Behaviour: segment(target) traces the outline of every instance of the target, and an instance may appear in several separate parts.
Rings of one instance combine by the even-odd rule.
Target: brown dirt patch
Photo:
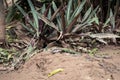
[[[14,71],[7,73],[3,73],[1,72],[0,76],[0,80],[120,80],[120,47],[111,46],[107,46],[99,50],[96,54],[96,56],[88,55],[89,54],[77,55],[73,55],[65,53],[59,54],[61,53],[52,54],[49,52],[43,52],[36,55],[26,62],[18,71]],[[64,69],[65,70],[52,76],[48,78],[48,74],[52,71],[57,69],[60,68]]]

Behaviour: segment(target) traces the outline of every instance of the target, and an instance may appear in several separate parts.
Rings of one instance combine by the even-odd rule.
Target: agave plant
[[[56,32],[58,32],[54,34],[54,35],[58,33],[57,37],[60,37],[57,39],[63,38],[61,37],[65,37],[63,36],[67,34],[75,33],[80,30],[86,27],[91,25],[93,23],[91,22],[96,22],[98,25],[99,21],[98,19],[95,15],[95,14],[98,9],[98,7],[94,10],[93,11],[92,6],[90,6],[83,17],[80,16],[82,12],[82,10],[83,10],[86,3],[86,0],[84,0],[80,3],[76,3],[79,1],[77,0],[69,0],[68,3],[69,4],[63,3],[61,1],[61,5],[59,7],[58,5],[55,1],[51,1],[53,2],[51,3],[47,6],[47,9],[45,4],[41,7],[39,11],[37,11],[31,1],[32,0],[28,0],[28,3],[31,9],[32,10],[28,13],[31,13],[33,17],[33,18],[32,22],[28,16],[29,19],[27,19],[32,28],[31,29],[27,27],[27,26],[23,24],[23,27],[27,29],[32,35],[36,34],[38,38],[41,37],[45,39],[46,40],[48,40],[46,35],[47,34],[49,35],[47,36],[51,36],[52,34],[49,34],[47,31],[48,30],[52,30],[53,33]],[[24,9],[22,9],[17,3],[16,5],[17,7],[20,11],[25,17],[29,14],[25,12]],[[75,26],[78,21],[79,24],[76,26]],[[45,35],[45,30],[46,32],[46,33]]]
[[[32,3],[31,0],[28,0],[28,3],[30,7],[31,11],[28,13],[25,12],[20,6],[16,4],[16,5],[20,11],[24,16],[31,14],[32,14],[32,20],[28,17],[30,19],[27,19],[32,28],[27,28],[29,27],[23,24],[24,28],[26,28],[32,35],[36,34],[38,38],[42,37],[44,40],[48,41],[51,35],[56,37],[57,35],[57,40],[64,38],[64,35],[71,35],[75,34],[85,28],[89,27],[94,23],[98,25],[100,24],[100,19],[96,16],[98,15],[97,12],[100,7],[99,6],[94,9],[93,10],[93,6],[91,4],[87,7],[85,7],[87,0],[84,0],[80,2],[79,0],[75,0],[63,1],[59,3],[61,5],[58,5],[58,3],[54,1],[52,1],[52,3],[47,4],[43,4],[43,6],[36,10],[36,9]],[[114,20],[116,19],[112,18],[108,18],[108,19],[105,23],[103,27],[105,27],[110,21],[114,28],[115,27],[115,23]],[[111,9],[110,16],[112,17],[113,15],[113,13]],[[86,9],[86,11],[83,10]],[[51,32],[48,32],[49,31]]]
[[[52,7],[54,11],[54,13],[55,14],[51,15],[51,17],[50,21],[54,20],[55,18],[57,22],[55,24],[57,28],[58,31],[62,33],[63,33],[63,35],[70,33],[71,35],[71,33],[75,33],[80,30],[86,27],[91,25],[93,23],[91,22],[96,22],[98,25],[99,21],[97,17],[96,15],[95,17],[95,14],[98,9],[98,7],[94,10],[92,10],[92,6],[90,6],[90,7],[86,12],[84,16],[85,17],[82,17],[80,15],[83,9],[86,2],[86,0],[84,0],[80,3],[82,4],[76,4],[74,5],[78,5],[73,8],[75,9],[71,8],[73,7],[73,1],[75,0],[69,0],[67,5],[61,5],[60,7],[56,7],[58,6],[54,3],[56,2],[52,2]],[[78,26],[75,26],[77,22],[79,22]],[[79,18],[81,17],[81,19]]]

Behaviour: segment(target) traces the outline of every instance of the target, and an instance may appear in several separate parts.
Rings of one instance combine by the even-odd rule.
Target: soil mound
[[[0,76],[0,80],[120,80],[120,47],[108,46],[101,49],[97,52],[95,56],[86,54],[83,54],[82,56],[78,54],[79,55],[74,55],[66,53],[59,53],[53,54],[49,52],[45,51],[37,54],[34,56],[23,65],[19,70],[10,72],[8,73],[1,73]],[[60,68],[64,69],[63,70],[62,72],[57,73],[54,75],[50,77],[48,77],[48,74],[53,71]]]

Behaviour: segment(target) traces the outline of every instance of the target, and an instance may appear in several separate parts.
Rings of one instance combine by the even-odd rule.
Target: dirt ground
[[[14,71],[7,73],[0,72],[0,80],[120,80],[120,47],[110,46],[105,46],[105,47],[100,49],[96,54],[94,57],[93,55],[83,54],[82,56],[78,54],[79,55],[74,55],[66,53],[59,53],[53,54],[49,52],[45,51],[35,55],[22,66],[19,70],[15,71]],[[48,77],[48,74],[53,71],[60,68],[64,69],[63,70],[62,72],[57,73],[54,75],[50,77]]]

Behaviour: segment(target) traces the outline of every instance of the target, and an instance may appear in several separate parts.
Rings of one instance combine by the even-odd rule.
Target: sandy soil
[[[10,72],[8,73],[3,73],[1,72],[0,76],[0,80],[120,80],[120,47],[108,46],[105,47],[99,50],[96,54],[96,56],[86,54],[80,55],[73,55],[66,53],[59,54],[61,53],[59,53],[53,54],[49,52],[42,52],[36,55],[26,62],[19,70]],[[61,68],[65,70],[63,71],[58,73],[50,77],[48,77],[48,74],[54,70],[58,69]]]

